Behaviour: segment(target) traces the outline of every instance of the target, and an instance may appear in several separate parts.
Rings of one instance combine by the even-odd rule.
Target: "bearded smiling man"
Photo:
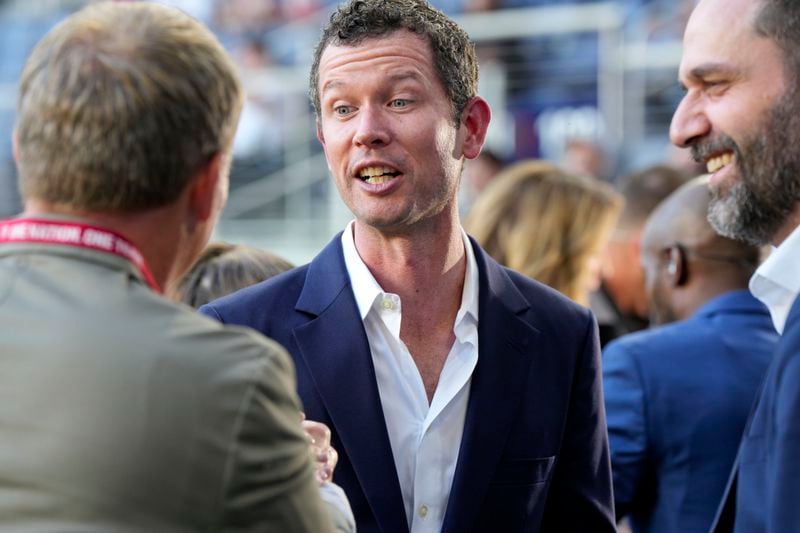
[[[712,197],[708,220],[723,235],[757,244],[771,243],[777,248],[751,279],[750,290],[769,307],[774,325],[782,336],[764,382],[763,389],[747,424],[729,485],[713,531],[774,532],[799,531],[800,513],[796,495],[800,489],[800,304],[797,297],[800,292],[800,158],[797,147],[800,134],[800,100],[796,88],[800,74],[800,3],[795,0],[702,0],[692,14],[685,35],[680,78],[688,91],[674,115],[670,136],[676,145],[691,148],[696,158],[708,164]]]

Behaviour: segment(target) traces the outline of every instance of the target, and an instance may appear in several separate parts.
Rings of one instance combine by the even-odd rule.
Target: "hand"
[[[306,420],[304,413],[301,413],[302,417],[301,425],[310,443],[310,450],[315,462],[315,476],[319,484],[322,485],[331,481],[334,469],[338,461],[338,454],[334,448],[330,446],[330,438],[331,434],[329,429],[325,424],[318,422]]]

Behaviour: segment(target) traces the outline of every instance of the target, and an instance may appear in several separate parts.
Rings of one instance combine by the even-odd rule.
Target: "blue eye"
[[[409,106],[410,101],[406,99],[395,99],[390,102],[390,107],[398,108],[402,108],[407,106],[408,104]]]
[[[344,116],[352,112],[352,108],[351,106],[347,106],[341,105],[343,106],[337,106],[333,108],[334,114],[341,116]]]

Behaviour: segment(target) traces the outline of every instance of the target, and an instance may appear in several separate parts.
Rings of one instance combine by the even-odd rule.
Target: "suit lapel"
[[[470,395],[459,456],[443,525],[443,531],[459,532],[469,530],[481,505],[486,491],[502,454],[508,434],[516,417],[531,363],[531,341],[540,333],[518,317],[530,306],[502,268],[473,243],[480,276],[479,309],[479,359],[472,377]]]
[[[368,341],[352,292],[344,261],[338,235],[311,264],[296,309],[314,316],[309,322],[294,329],[294,337],[322,400],[331,418],[333,426],[352,465],[362,489],[382,531],[407,531],[407,521],[380,399]]]
[[[738,477],[741,453],[744,440],[749,433],[751,425],[761,402],[765,386],[775,362],[773,360],[758,389],[744,430],[743,435],[722,500],[710,530],[713,533],[724,533],[733,531],[735,522]],[[794,326],[794,323],[800,320],[800,298],[797,298],[793,304],[786,322],[784,333]]]

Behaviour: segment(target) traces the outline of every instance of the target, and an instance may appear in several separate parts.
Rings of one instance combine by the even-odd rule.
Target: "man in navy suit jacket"
[[[629,516],[633,532],[684,533],[708,531],[725,487],[750,408],[778,340],[767,309],[746,290],[748,279],[756,268],[760,248],[727,239],[715,233],[706,219],[709,197],[705,179],[696,179],[676,191],[655,210],[644,229],[642,258],[653,323],[667,325],[625,336],[607,346],[602,359],[617,516]]]
[[[308,418],[327,423],[340,456],[336,479],[349,496],[360,532],[485,531],[614,531],[610,465],[605,425],[596,323],[591,313],[542,285],[498,265],[462,232],[456,197],[463,161],[479,155],[490,117],[489,106],[477,93],[477,60],[464,30],[422,0],[352,1],[335,12],[317,48],[311,76],[311,95],[318,114],[317,131],[338,190],[356,219],[308,265],[206,306],[203,311],[225,322],[252,326],[284,345],[295,360],[300,395]]]
[[[673,143],[690,148],[697,159],[708,163],[712,198],[708,217],[717,231],[727,236],[757,244],[771,243],[776,247],[750,281],[751,292],[768,307],[775,327],[782,336],[763,383],[763,390],[748,421],[724,501],[713,528],[717,531],[760,532],[800,531],[800,407],[800,267],[800,105],[798,89],[800,37],[800,2],[783,0],[702,0],[693,12],[686,29],[680,77],[687,91],[673,118],[671,133]]]

